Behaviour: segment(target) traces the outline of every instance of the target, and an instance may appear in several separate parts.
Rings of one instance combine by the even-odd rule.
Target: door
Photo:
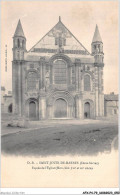
[[[66,118],[67,116],[67,103],[64,99],[60,98],[61,99],[57,99],[55,102],[54,107],[54,117],[57,118]]]
[[[35,120],[36,118],[36,105],[34,101],[31,101],[29,104],[29,117],[31,120]]]
[[[88,102],[87,101],[84,105],[84,117],[85,119],[90,118],[90,103]]]
[[[12,113],[12,104],[10,104],[8,108],[8,112],[11,113]]]

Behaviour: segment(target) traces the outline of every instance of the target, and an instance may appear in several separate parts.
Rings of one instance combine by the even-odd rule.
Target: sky
[[[103,43],[104,53],[104,64],[105,62],[104,71],[104,94],[112,92],[118,93],[118,1],[114,0],[115,1],[2,1],[1,2],[1,58],[1,85],[6,87],[6,92],[12,89],[12,54],[13,40],[12,38],[16,29],[19,18],[22,24],[23,30],[27,40],[27,44],[26,45],[28,50],[40,40],[58,21],[60,15],[62,21],[65,25],[84,46],[91,53],[91,44],[95,29],[96,23],[98,26]],[[7,46],[7,72],[5,72],[5,56],[6,44]]]

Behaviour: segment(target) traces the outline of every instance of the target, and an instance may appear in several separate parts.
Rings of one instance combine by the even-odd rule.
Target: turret
[[[24,60],[24,53],[26,50],[26,40],[22,27],[20,20],[19,19],[18,23],[15,33],[13,37],[13,60]]]
[[[105,63],[103,61],[104,57],[103,48],[103,44],[99,31],[97,24],[96,27],[92,42],[91,46],[92,54],[95,58],[95,63],[101,63],[99,64],[103,63],[101,64]]]

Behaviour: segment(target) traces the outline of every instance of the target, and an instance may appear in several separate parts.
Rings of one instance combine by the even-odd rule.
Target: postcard
[[[118,117],[119,113],[118,108],[119,101],[118,92],[118,40],[119,36],[118,31],[118,15],[119,11],[118,6],[118,1],[16,1],[2,1],[1,2],[1,184],[2,192],[19,188],[23,194],[22,188],[40,188],[71,188],[71,193],[73,188],[102,188],[114,188],[118,192],[119,184],[118,176],[119,160],[118,135]]]

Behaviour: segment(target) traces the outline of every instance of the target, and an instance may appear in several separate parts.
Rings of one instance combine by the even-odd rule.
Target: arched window
[[[24,48],[24,39],[22,42],[22,48]]]
[[[19,49],[20,46],[20,40],[18,38],[17,43]]]
[[[98,46],[98,50],[100,53],[100,43]]]
[[[58,43],[58,37],[55,37],[55,45],[59,44]]]
[[[87,73],[84,77],[84,91],[91,91],[91,80],[89,75]]]
[[[67,67],[66,63],[62,60],[56,60],[54,63],[53,67],[54,75],[54,83],[57,84],[66,84],[67,82]]]
[[[37,77],[37,73],[33,72],[29,72],[29,73],[27,77],[27,90],[32,91],[37,89],[37,85],[38,81]]]
[[[63,45],[66,46],[66,39],[64,37],[63,41]]]

